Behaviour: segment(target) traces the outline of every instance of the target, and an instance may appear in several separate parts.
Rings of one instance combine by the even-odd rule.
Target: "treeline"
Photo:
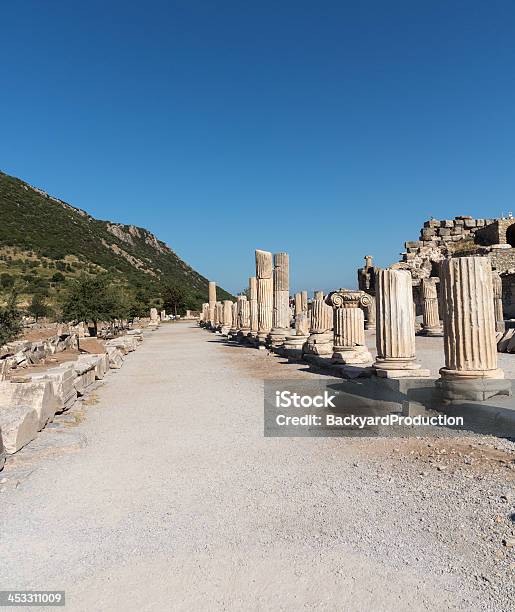
[[[2,302],[0,306],[0,346],[16,338],[20,333],[22,326],[21,322],[24,315],[32,316],[36,321],[42,318],[71,323],[84,322],[91,325],[93,333],[96,335],[99,323],[120,320],[131,320],[137,317],[148,317],[151,308],[164,309],[170,314],[181,315],[188,308],[193,309],[197,298],[193,298],[180,286],[172,284],[130,286],[121,282],[107,273],[94,275],[83,274],[76,278],[64,279],[63,291],[51,302],[44,288],[33,293],[31,300],[25,307],[20,306],[20,295],[26,289],[21,281],[2,282]]]

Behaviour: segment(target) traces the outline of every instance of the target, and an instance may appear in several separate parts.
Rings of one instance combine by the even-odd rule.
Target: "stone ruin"
[[[339,289],[328,294],[316,290],[310,303],[306,290],[296,293],[292,318],[289,293],[289,259],[287,254],[255,250],[256,276],[249,279],[250,296],[240,295],[236,302],[226,301],[216,317],[216,289],[203,309],[199,324],[234,339],[294,359],[300,359],[337,370],[343,377],[375,376],[379,379],[425,379],[431,374],[416,362],[415,335],[442,336],[445,361],[437,387],[444,401],[463,399],[481,401],[491,396],[510,394],[510,385],[497,365],[497,345],[503,336],[504,322],[502,310],[501,274],[492,270],[492,249],[471,255],[460,251],[458,256],[450,256],[446,246],[465,240],[472,245],[474,239],[492,232],[492,225],[509,238],[511,224],[460,217],[452,222],[427,222],[420,245],[408,247],[417,250],[416,257],[405,257],[404,261],[385,269],[375,267],[371,256],[365,256],[365,266],[358,271],[358,289]],[[373,360],[365,341],[366,329],[375,331],[377,358]],[[422,322],[417,322],[417,313],[420,309]],[[513,247],[497,247],[506,252]],[[515,327],[512,342],[515,347]]]

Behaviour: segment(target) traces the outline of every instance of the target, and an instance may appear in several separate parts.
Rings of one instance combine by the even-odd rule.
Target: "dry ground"
[[[2,588],[65,589],[69,610],[345,610],[513,610],[515,574],[515,445],[508,441],[474,435],[443,439],[436,431],[426,438],[263,438],[263,378],[320,377],[302,365],[288,363],[264,352],[227,344],[217,337],[190,324],[164,325],[149,337],[119,372],[112,373],[87,401],[81,403],[14,458],[0,475]]]

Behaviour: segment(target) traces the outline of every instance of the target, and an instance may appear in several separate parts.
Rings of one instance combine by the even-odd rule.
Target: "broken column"
[[[260,347],[264,347],[266,342],[267,337],[272,327],[273,307],[273,282],[272,259],[272,253],[260,250],[255,251],[257,285],[258,315],[258,334],[257,336]]]
[[[425,336],[443,336],[443,327],[440,320],[437,287],[437,279],[432,277],[422,279],[421,284],[422,302],[423,300],[423,325],[422,330]]]
[[[365,324],[365,330],[376,330],[376,301],[374,296],[367,294],[369,299],[364,307],[366,315]]]
[[[333,309],[333,362],[347,364],[365,364],[372,361],[372,357],[365,343],[364,324],[364,315],[361,306],[366,305],[368,296],[362,291],[341,289],[330,294],[326,301]]]
[[[212,281],[209,281],[208,290],[209,314],[209,323],[211,327],[214,327],[215,321],[215,316],[216,294],[216,282]]]
[[[505,326],[503,309],[502,292],[502,280],[500,274],[496,270],[492,270],[492,281],[494,300],[494,308],[496,331],[504,333],[505,331]]]
[[[150,311],[150,317],[149,326],[156,327],[159,325],[159,317],[158,313],[157,308],[151,308]]]
[[[250,329],[249,336],[256,339],[258,330],[258,312],[257,289],[257,281],[256,277],[249,277],[249,294],[250,320]]]
[[[498,368],[495,326],[494,299],[490,261],[486,257],[453,257],[442,262],[440,269],[444,331],[445,367],[440,370],[441,378],[439,382],[444,398],[448,400],[464,399],[481,401],[498,394],[509,394],[512,385],[504,379],[504,372]]]
[[[306,315],[308,312],[308,293],[305,289],[301,293],[301,306],[302,310]]]
[[[273,308],[272,327],[268,339],[271,347],[276,348],[282,345],[286,337],[290,332],[289,290],[289,257],[287,253],[276,253],[273,257],[274,266],[273,275]]]
[[[378,271],[376,277],[377,283],[376,292],[377,326],[376,340],[377,356],[374,367],[378,376],[388,378],[421,377],[429,376],[429,371],[421,369],[420,365],[416,363],[414,314],[413,301],[412,278],[410,273],[405,270],[388,269]]]
[[[332,355],[333,349],[333,335],[332,331],[333,325],[333,314],[332,309],[326,302],[322,291],[315,291],[314,298],[311,307],[310,335],[303,347],[304,354],[321,356],[328,355]]]

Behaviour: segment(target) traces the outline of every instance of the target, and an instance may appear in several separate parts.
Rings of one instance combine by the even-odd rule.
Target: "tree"
[[[17,293],[14,288],[9,295],[5,304],[0,306],[0,347],[14,339],[18,335],[22,328],[21,319],[21,313],[17,306]]]
[[[164,310],[172,311],[176,316],[178,310],[184,309],[185,305],[186,293],[180,286],[176,285],[166,285],[162,290],[161,294],[163,305]]]
[[[0,277],[0,283],[2,287],[2,288],[6,288],[13,287],[14,285],[14,277],[8,273],[2,273]]]
[[[60,272],[58,271],[53,274],[51,278],[51,281],[55,283],[60,283],[64,281],[65,280],[65,276]]]
[[[32,297],[31,303],[28,308],[28,313],[35,318],[36,322],[42,317],[49,317],[52,313],[52,309],[47,305],[46,300],[44,295],[40,293],[35,293]]]
[[[113,286],[111,281],[107,275],[88,276],[83,275],[77,279],[71,282],[67,294],[64,299],[62,309],[62,318],[67,321],[83,322],[92,322],[95,336],[97,335],[99,322],[110,322],[118,318],[123,318],[127,317],[126,306],[123,302],[119,287]]]

